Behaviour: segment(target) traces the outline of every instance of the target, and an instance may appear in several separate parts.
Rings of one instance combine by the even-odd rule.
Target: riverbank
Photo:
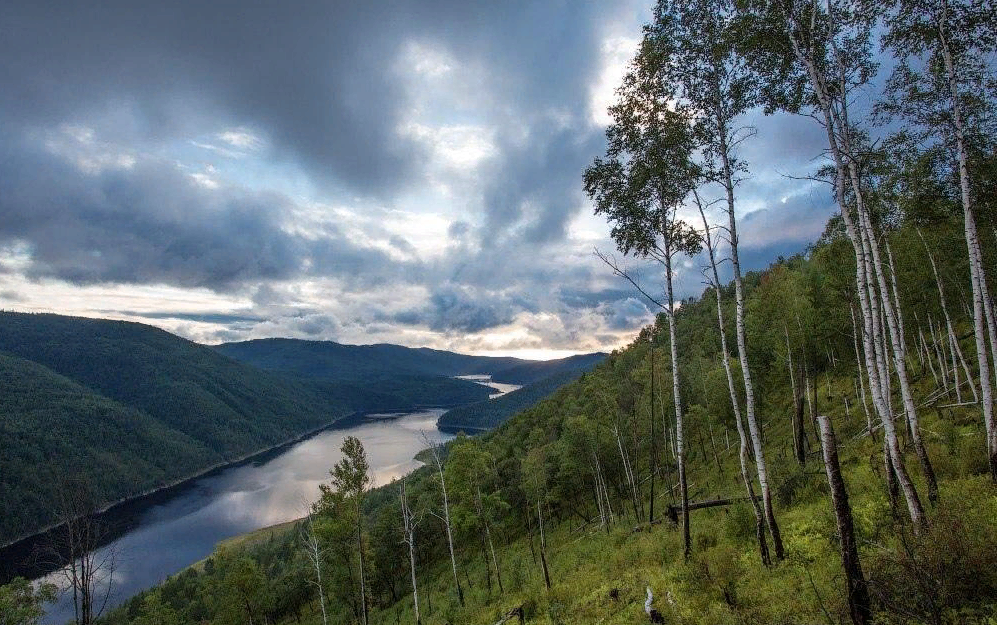
[[[375,413],[353,412],[277,444],[216,463],[198,472],[135,495],[119,499],[104,506],[97,511],[97,518],[101,523],[113,517],[117,521],[107,526],[107,534],[102,546],[118,538],[135,526],[137,515],[152,506],[170,498],[196,481],[229,469],[266,459],[270,455],[277,454],[328,429],[336,427],[347,427],[361,421],[365,415]],[[58,564],[40,562],[37,553],[53,542],[53,537],[64,527],[64,523],[47,526],[40,531],[0,546],[0,586],[17,576],[36,578],[49,573],[63,565],[65,561]]]

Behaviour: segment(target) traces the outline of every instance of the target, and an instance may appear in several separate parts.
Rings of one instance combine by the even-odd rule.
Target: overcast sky
[[[593,256],[593,248],[613,251],[606,223],[595,216],[581,186],[582,170],[604,150],[605,112],[652,9],[650,1],[561,2],[554,0],[490,2],[447,0],[352,2],[102,0],[98,2],[7,0],[0,5],[0,308],[136,320],[206,343],[276,336],[435,347],[470,353],[547,357],[620,347],[653,318],[650,308]],[[827,191],[785,175],[805,175],[821,152],[821,132],[806,118],[767,117],[751,116],[759,134],[742,152],[753,172],[739,192],[743,259],[752,269],[801,250],[819,235],[832,209]],[[699,294],[703,288],[698,259],[681,266],[677,278],[681,296]],[[653,290],[662,276],[643,272]]]

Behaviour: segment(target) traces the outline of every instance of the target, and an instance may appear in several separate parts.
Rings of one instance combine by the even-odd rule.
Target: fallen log
[[[688,506],[689,511],[721,506],[725,506],[741,502],[749,501],[749,497],[745,496],[739,497],[708,500],[697,502],[691,502]],[[667,511],[669,518],[676,522],[678,517],[681,513],[681,506],[670,504]],[[754,499],[760,502],[761,496],[756,494]]]

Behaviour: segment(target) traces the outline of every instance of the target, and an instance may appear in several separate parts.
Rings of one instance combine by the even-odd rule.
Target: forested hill
[[[591,369],[605,358],[608,354],[600,353],[583,354],[556,360],[533,362],[526,362],[503,369],[492,374],[492,379],[497,382],[525,385],[533,384],[555,376],[568,381],[562,374],[569,374],[576,377],[583,372]]]
[[[215,347],[218,352],[240,361],[264,369],[287,372],[325,380],[342,381],[371,380],[400,375],[445,376],[489,374],[494,381],[525,385],[564,371],[580,371],[589,369],[606,356],[601,353],[584,354],[555,360],[537,361],[508,357],[475,356],[425,348],[411,348],[387,344],[365,345],[349,345],[328,341],[315,341],[275,338],[223,344]]]
[[[410,348],[387,344],[365,345],[348,345],[335,342],[274,338],[217,345],[214,349],[220,353],[240,361],[263,369],[289,372],[310,377],[338,381],[353,381],[377,379],[395,375],[453,376],[472,374],[487,374],[530,362],[516,358],[473,356],[426,348]]]
[[[488,389],[476,383],[442,377],[395,376],[372,383],[337,383],[293,377],[252,367],[205,347],[150,326],[129,322],[4,312],[0,316],[0,373],[2,380],[0,404],[0,545],[52,523],[54,494],[69,476],[86,478],[100,502],[107,503],[187,477],[206,468],[276,445],[355,411],[403,409],[421,404],[458,405],[487,399]]]
[[[437,423],[441,430],[452,432],[462,432],[473,434],[496,427],[514,415],[527,409],[549,396],[560,388],[581,376],[585,370],[578,368],[559,372],[498,397],[454,408],[441,415]]]

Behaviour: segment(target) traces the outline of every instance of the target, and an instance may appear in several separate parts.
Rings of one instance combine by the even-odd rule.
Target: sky
[[[545,358],[622,347],[653,318],[653,308],[595,257],[594,250],[614,252],[608,226],[582,191],[582,172],[605,148],[606,112],[653,8],[647,0],[467,2],[463,0],[355,2],[105,0],[101,2],[7,0],[0,5],[0,308],[131,320],[154,325],[204,344],[278,336],[356,344],[391,343],[481,354]],[[752,170],[738,191],[742,263],[750,270],[799,251],[819,236],[834,207],[827,190],[801,179],[821,156],[821,131],[808,118],[751,114],[744,121],[758,132],[740,151]],[[702,259],[687,259],[675,271],[678,296],[698,295],[703,290]],[[621,259],[637,270],[650,291],[661,291],[661,272]]]

